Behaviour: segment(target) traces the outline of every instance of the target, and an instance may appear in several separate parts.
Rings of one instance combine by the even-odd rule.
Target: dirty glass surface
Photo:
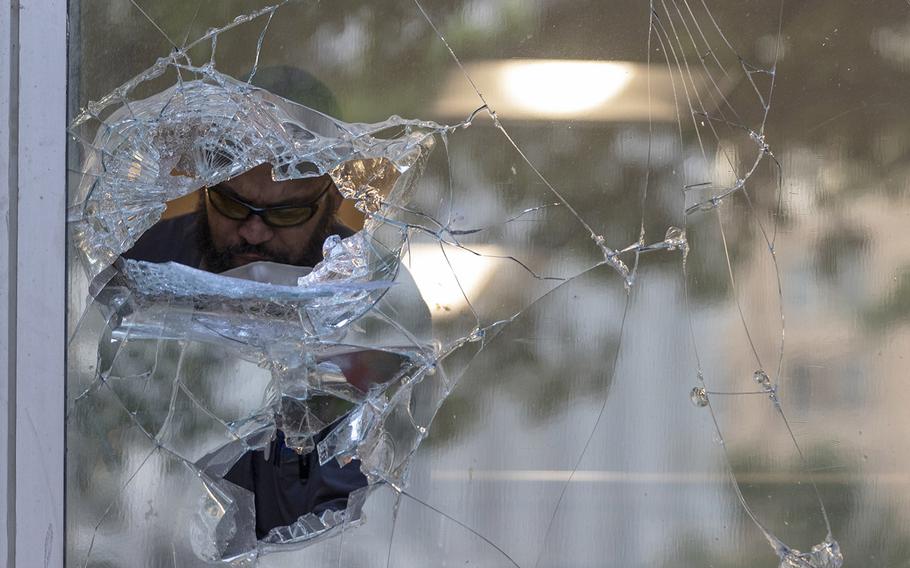
[[[70,0],[70,94],[66,556],[67,566],[660,566],[771,567],[910,566],[906,360],[910,350],[910,253],[905,236],[910,202],[910,6],[905,2],[738,0],[284,2]],[[215,236],[220,191],[247,222],[263,228],[304,217],[299,200],[278,211],[270,191],[332,181],[316,218],[337,195],[339,219],[289,245],[323,253],[313,262],[243,249],[226,275],[206,259],[196,231],[175,240],[158,239],[160,227],[190,217]],[[229,475],[248,456],[301,468],[297,484],[316,483],[304,473],[345,468],[354,478],[338,496],[264,531],[257,524],[264,497]],[[240,196],[243,180],[263,166],[270,177]],[[135,254],[144,233],[161,255]]]

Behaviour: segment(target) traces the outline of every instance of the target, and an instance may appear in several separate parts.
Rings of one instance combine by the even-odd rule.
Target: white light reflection
[[[477,297],[491,277],[495,264],[502,259],[488,257],[501,253],[497,247],[488,245],[472,246],[471,250],[479,254],[455,247],[445,245],[445,255],[438,244],[412,244],[409,251],[404,252],[403,260],[434,318],[444,318],[457,315],[467,308],[466,296],[471,300]]]
[[[604,104],[621,92],[631,80],[634,72],[634,66],[627,63],[606,61],[538,60],[506,62],[500,70],[500,90],[507,94],[513,106],[530,112],[555,115],[575,114],[590,111]]]
[[[677,114],[672,75],[667,68],[640,63],[621,61],[547,59],[513,59],[467,62],[463,70],[454,68],[444,82],[430,112],[440,120],[462,119],[482,104],[470,83],[465,78],[464,72],[470,76],[491,106],[506,120],[538,120],[621,121],[625,122],[646,121],[676,122]],[[701,89],[706,78],[696,70],[691,70],[690,84]],[[721,87],[725,92],[732,86],[722,82]]]

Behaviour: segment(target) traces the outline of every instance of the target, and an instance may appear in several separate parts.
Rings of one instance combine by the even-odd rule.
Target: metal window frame
[[[5,92],[0,98],[0,113],[6,120],[7,129],[0,129],[0,275],[0,314],[6,323],[0,327],[0,422],[6,425],[6,436],[0,436],[0,503],[3,513],[0,530],[0,562],[10,567],[42,566],[62,568],[64,555],[64,457],[65,368],[66,196],[67,11],[66,0],[9,0],[0,10],[0,83]]]

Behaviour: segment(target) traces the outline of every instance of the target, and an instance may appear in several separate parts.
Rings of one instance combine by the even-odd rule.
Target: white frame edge
[[[9,567],[62,567],[64,560],[64,423],[66,234],[65,217],[67,70],[67,6],[65,0],[10,0],[0,16],[0,33],[4,36],[0,53],[0,76],[8,96],[0,96],[0,113],[8,119],[7,134],[0,143],[0,182],[4,187],[0,201],[0,268],[6,275],[0,287],[2,310],[6,323],[0,337],[3,369],[0,385],[0,418],[7,426],[6,440],[0,443],[6,463],[0,476],[0,503],[4,510],[4,528],[0,537],[0,556]]]
[[[10,188],[11,135],[9,128],[11,123],[10,102],[13,86],[10,80],[10,68],[13,38],[11,23],[11,8],[5,4],[0,11],[0,35],[4,39],[0,44],[0,85],[4,92],[0,93],[0,119],[5,120],[5,128],[0,128],[0,183],[2,187],[0,194],[0,275],[0,313],[4,322],[0,327],[0,422],[6,431],[10,432],[10,417],[16,414],[10,412],[10,397],[15,391],[10,389],[11,362],[10,349],[11,328],[15,325],[11,301],[15,298],[9,294],[14,278],[10,263],[11,252],[10,225],[16,221],[11,218],[10,203],[12,195]],[[0,561],[11,565],[9,542],[13,525],[7,495],[10,491],[10,480],[15,478],[8,474],[12,466],[11,439],[9,435],[0,435],[0,458],[3,462],[0,472],[0,509],[3,513],[0,523]]]

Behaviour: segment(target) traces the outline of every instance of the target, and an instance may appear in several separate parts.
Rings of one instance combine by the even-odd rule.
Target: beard
[[[196,226],[196,239],[202,258],[202,266],[209,272],[220,273],[240,265],[237,261],[237,255],[252,254],[261,256],[268,261],[284,264],[313,267],[323,260],[322,247],[327,237],[332,233],[331,229],[336,217],[332,214],[327,214],[320,216],[311,238],[302,248],[302,253],[299,257],[295,258],[288,254],[273,251],[263,245],[254,245],[247,243],[243,243],[218,249],[212,239],[209,224],[207,210],[204,203],[201,203],[197,213],[198,219]]]

